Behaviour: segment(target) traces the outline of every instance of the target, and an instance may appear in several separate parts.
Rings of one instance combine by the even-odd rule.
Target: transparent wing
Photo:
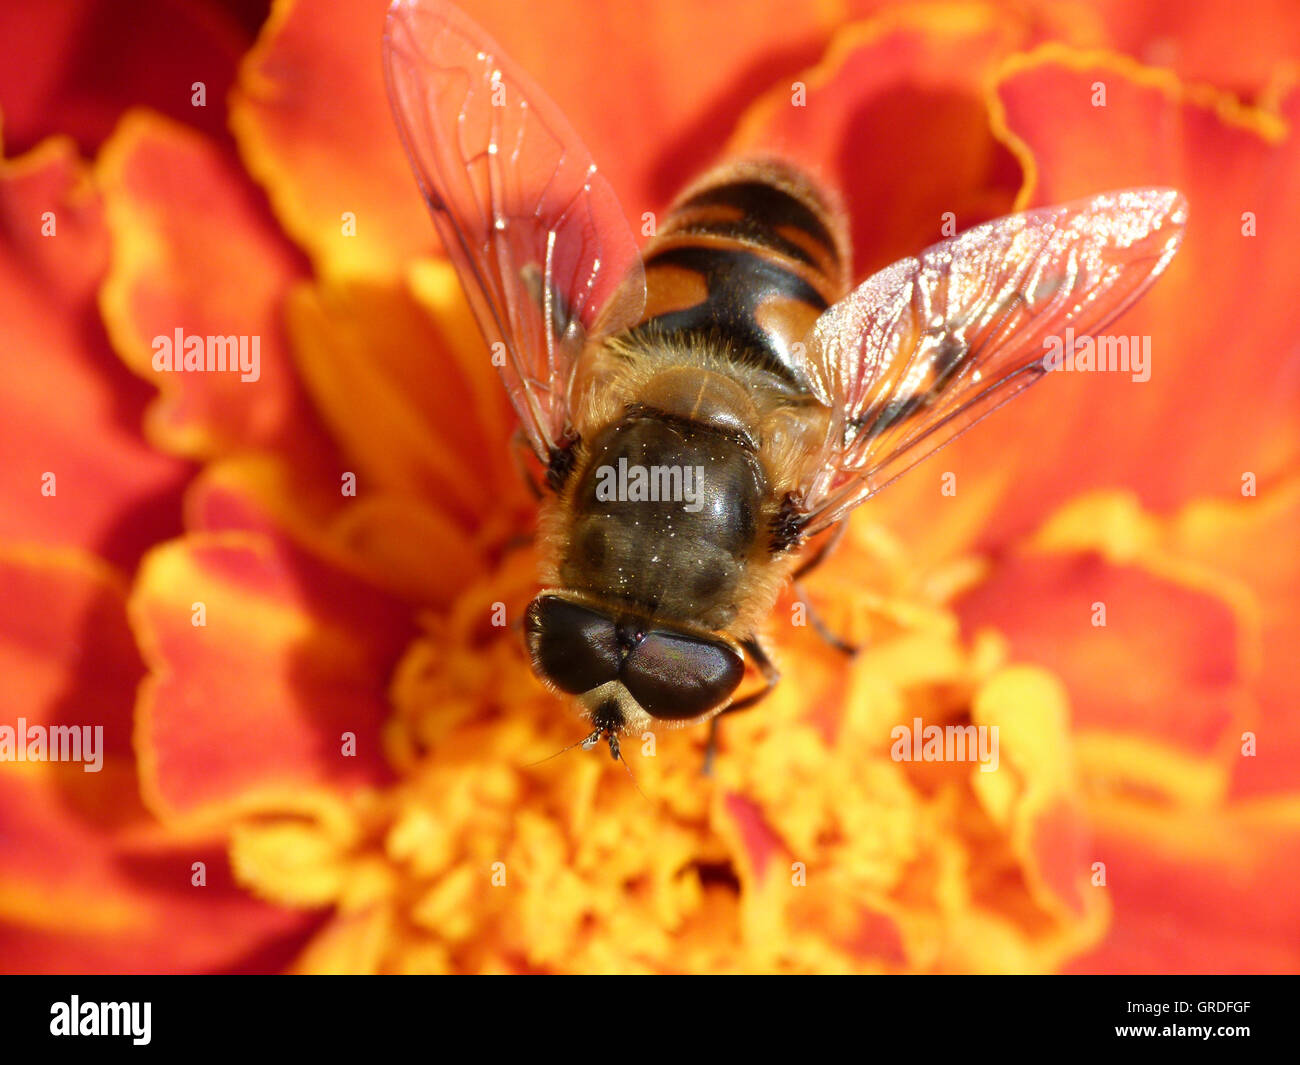
[[[1136,189],[1109,193],[1065,205],[1034,210],[988,222],[884,269],[822,314],[806,342],[803,368],[817,396],[831,411],[824,447],[810,461],[796,508],[807,536],[822,530],[1049,371],[1056,344],[1096,334],[1132,304],[1167,265],[1179,246],[1188,211],[1185,198],[1173,189]]]
[[[568,436],[569,401],[579,356],[588,335],[634,324],[644,303],[644,279],[635,242],[614,193],[561,113],[470,19],[444,0],[395,0],[388,13],[384,50],[388,92],[402,139],[446,252],[455,266],[532,448],[545,463]]]

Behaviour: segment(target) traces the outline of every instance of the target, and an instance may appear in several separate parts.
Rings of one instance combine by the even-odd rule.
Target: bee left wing
[[[791,518],[799,535],[812,536],[837,522],[852,509],[1048,372],[1045,348],[1069,326],[1075,338],[1096,334],[1132,304],[1167,265],[1179,246],[1187,214],[1186,198],[1173,189],[1125,190],[996,219],[883,269],[821,315],[806,342],[801,366],[815,394],[831,411],[824,445],[812,458]]]
[[[636,321],[646,294],[638,250],[616,196],[562,113],[471,19],[444,0],[395,0],[388,13],[384,52],[389,95],[404,145],[446,251],[454,264],[533,451],[546,464],[567,441],[570,396],[580,354],[589,333],[612,331]]]

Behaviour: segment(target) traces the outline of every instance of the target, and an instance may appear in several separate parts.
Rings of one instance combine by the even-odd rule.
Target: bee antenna
[[[598,729],[586,737],[567,746],[547,757],[534,762],[525,764],[522,768],[531,768],[549,761],[579,746],[588,748],[599,740],[602,731]]]
[[[615,735],[609,734],[609,741],[611,753],[615,759],[623,764],[634,787],[643,800],[649,801],[646,795],[639,787],[626,759],[622,754]]]

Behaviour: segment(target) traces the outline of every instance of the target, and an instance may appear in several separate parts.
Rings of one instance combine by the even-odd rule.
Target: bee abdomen
[[[645,253],[647,308],[640,330],[668,338],[730,342],[751,360],[792,383],[800,383],[791,363],[791,347],[804,338],[819,314],[846,292],[851,274],[844,216],[829,196],[788,163],[763,161],[726,164],[706,174],[680,197]]]
[[[848,252],[842,213],[836,204],[803,173],[784,161],[727,163],[707,173],[677,199],[656,244],[675,238],[713,237],[732,245],[743,245],[804,275],[829,303],[840,297],[847,284]]]

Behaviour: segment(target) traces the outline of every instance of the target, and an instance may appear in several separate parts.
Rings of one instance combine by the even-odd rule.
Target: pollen
[[[1057,684],[1007,667],[996,643],[963,643],[947,611],[907,596],[847,592],[824,603],[826,620],[870,648],[851,662],[806,630],[790,627],[774,640],[786,679],[755,710],[727,719],[713,777],[699,772],[707,728],[673,729],[624,738],[623,748],[640,791],[620,766],[576,748],[549,758],[581,738],[584,726],[561,700],[540,688],[508,627],[488,631],[473,621],[487,597],[523,605],[531,592],[526,565],[511,567],[512,588],[479,586],[411,643],[391,682],[393,714],[384,740],[397,779],[389,788],[356,795],[315,819],[259,823],[237,832],[231,848],[238,877],[259,895],[285,905],[332,908],[339,935],[321,934],[299,964],[304,971],[449,972],[912,972],[1049,969],[1102,934],[1106,918],[1043,869],[1030,841],[1035,810],[1069,800],[1068,712]],[[1001,748],[1002,772],[985,775],[971,762],[900,761],[891,756],[891,728],[900,722],[975,725],[1003,703],[1016,706],[1015,733]],[[866,536],[840,558],[839,589],[870,587],[865,574],[881,562]]]

